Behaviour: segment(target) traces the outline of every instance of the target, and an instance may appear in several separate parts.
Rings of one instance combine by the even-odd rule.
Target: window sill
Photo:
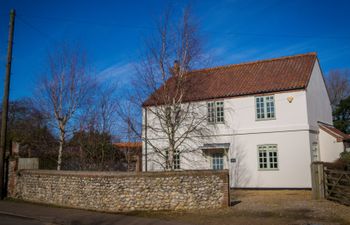
[[[258,171],[279,171],[279,169],[278,168],[274,169],[270,168],[265,169],[264,167],[264,169],[260,168],[259,167]]]
[[[211,125],[216,125],[221,124],[225,124],[225,122],[209,122],[206,124]]]
[[[276,117],[274,118],[261,119],[257,119],[256,117],[255,121],[257,122],[261,121],[265,121],[276,120]]]

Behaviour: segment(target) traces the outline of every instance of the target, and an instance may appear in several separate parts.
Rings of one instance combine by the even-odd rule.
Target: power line
[[[350,41],[350,36],[327,36],[309,35],[305,35],[287,34],[281,34],[255,33],[249,33],[231,32],[224,32],[226,33],[221,33],[221,34],[236,36],[250,36],[264,38],[291,38],[310,39],[349,39]],[[211,33],[215,33],[220,34],[220,33],[214,32],[209,32]]]
[[[35,31],[37,32],[43,37],[47,39],[51,42],[53,42],[57,43],[58,41],[46,33],[40,30],[40,29],[28,22],[20,16],[18,14],[17,17],[18,21],[19,21],[23,24]]]
[[[262,33],[257,33],[235,32],[220,32],[205,30],[206,33],[216,34],[230,36],[247,36],[261,38],[286,38],[309,39],[341,39],[350,40],[350,36],[329,36],[315,35],[293,34],[284,34]],[[71,18],[49,17],[36,16],[26,15],[20,15],[27,18],[36,19],[47,21],[47,20],[56,21],[61,23],[66,22],[78,24],[94,25],[99,26],[103,26],[116,27],[126,29],[138,29],[153,30],[157,30],[157,28],[152,26],[127,25],[115,22],[109,23],[100,23],[92,20],[76,19]]]
[[[138,26],[133,25],[133,26],[121,24],[121,23],[114,22],[110,23],[100,23],[93,20],[77,19],[68,18],[50,17],[33,16],[27,15],[22,15],[24,14],[20,15],[27,18],[42,20],[46,21],[48,20],[55,21],[63,23],[65,22],[72,23],[81,24],[92,25],[103,26],[116,27],[128,29],[141,29],[154,30],[158,29],[156,27],[148,26],[142,26],[136,25]]]

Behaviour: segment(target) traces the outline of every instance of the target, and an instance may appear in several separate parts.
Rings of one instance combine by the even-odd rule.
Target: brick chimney
[[[175,76],[179,75],[180,69],[180,65],[178,60],[175,60],[174,63],[172,71],[173,69],[173,75]]]

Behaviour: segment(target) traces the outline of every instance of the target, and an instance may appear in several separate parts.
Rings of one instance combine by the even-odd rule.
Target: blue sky
[[[161,16],[163,11],[170,3],[178,13],[189,1],[158,0],[98,1],[48,0],[38,1],[0,0],[0,93],[2,97],[5,66],[9,9],[15,8],[18,15],[16,19],[11,90],[11,100],[32,95],[37,82],[44,69],[47,52],[61,42],[72,42],[77,43],[86,49],[91,63],[99,76],[108,79],[114,79],[124,86],[128,85],[134,72],[133,64],[138,62],[144,38],[154,31],[154,21]],[[248,0],[215,0],[201,1],[190,1],[193,7],[194,16],[199,23],[204,40],[204,51],[210,58],[210,65],[214,66],[296,54],[314,51],[318,53],[322,68],[326,75],[331,69],[343,69],[350,68],[350,1],[322,1],[300,0],[287,1],[281,0],[258,1]]]

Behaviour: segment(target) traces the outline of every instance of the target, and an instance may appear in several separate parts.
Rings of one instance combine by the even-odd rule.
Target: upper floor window
[[[256,119],[259,120],[270,119],[274,119],[275,117],[275,109],[274,96],[257,96],[259,97],[255,97],[256,107]]]
[[[223,101],[220,101],[216,102],[208,102],[208,122],[211,123],[223,123],[224,121],[224,103]]]
[[[269,144],[271,145],[258,145],[258,159],[259,169],[262,170],[272,170],[270,169],[277,170],[278,168],[278,162],[277,145],[273,144]]]

